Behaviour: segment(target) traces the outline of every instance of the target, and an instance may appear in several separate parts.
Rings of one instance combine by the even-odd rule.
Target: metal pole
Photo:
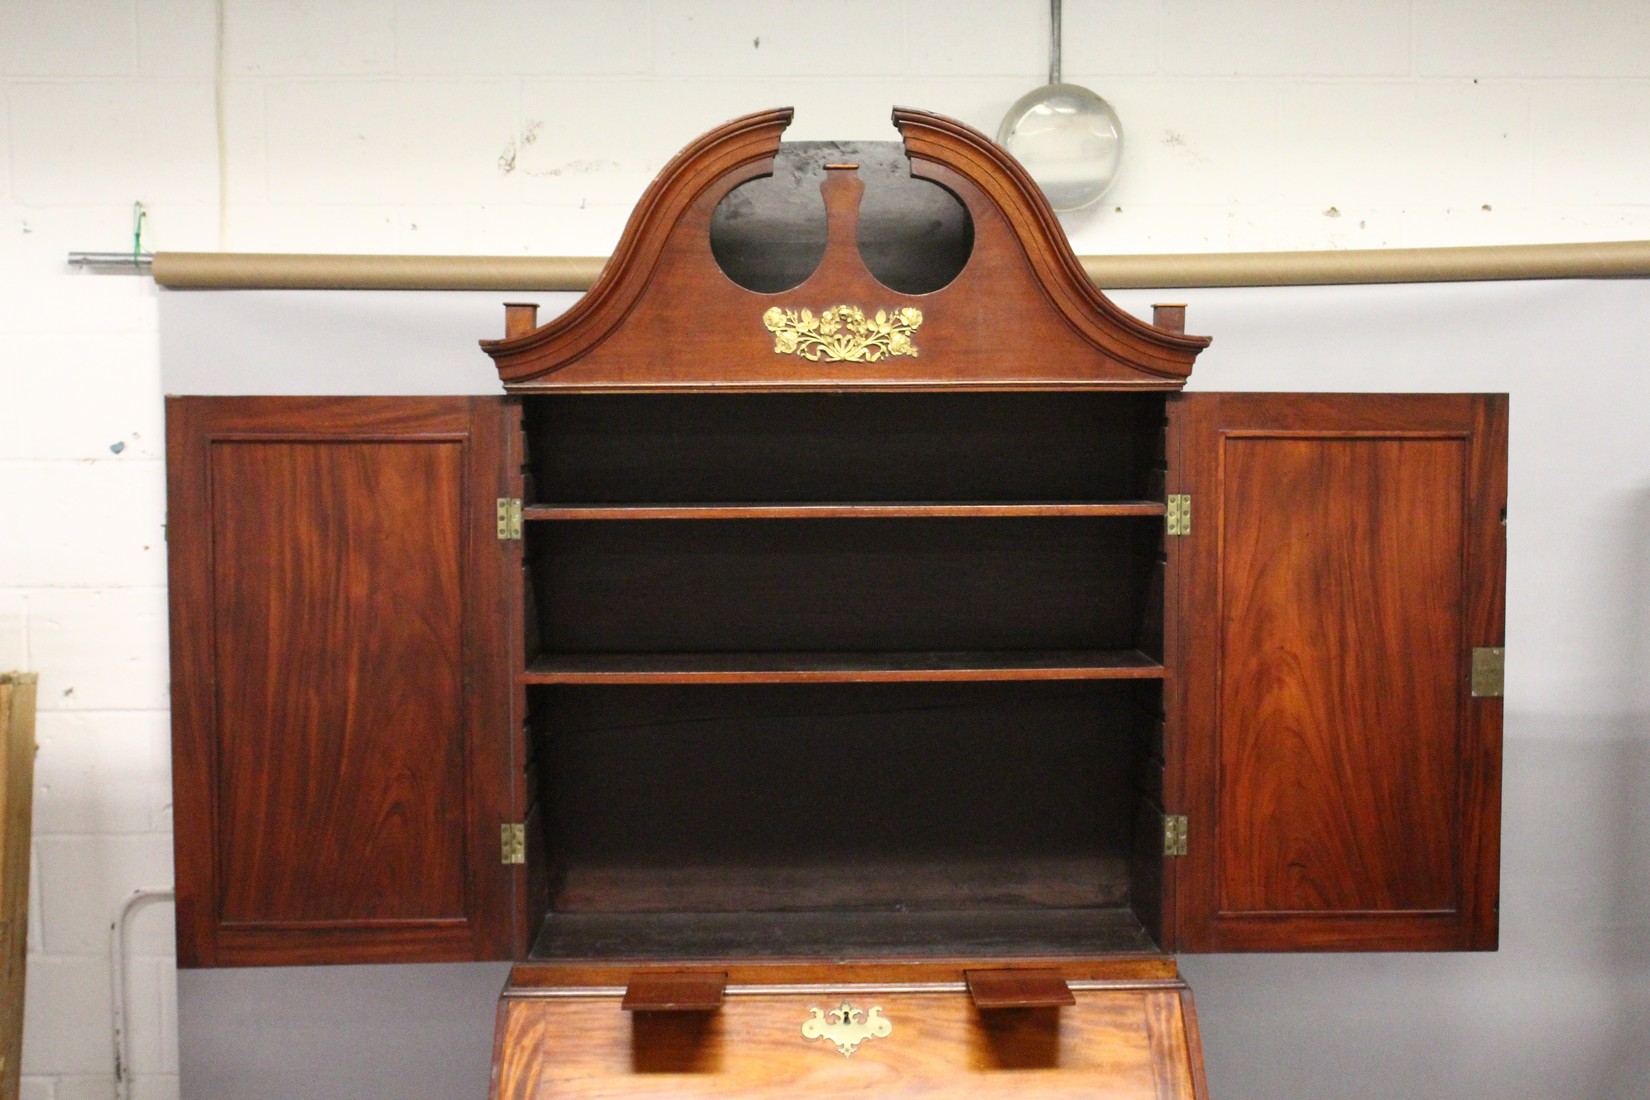
[[[1051,0],[1051,43],[1049,84],[1053,85],[1061,83],[1062,69],[1062,0]]]
[[[151,253],[143,252],[69,252],[67,261],[70,266],[103,271],[124,271],[137,274],[147,274],[151,269],[153,257]]]

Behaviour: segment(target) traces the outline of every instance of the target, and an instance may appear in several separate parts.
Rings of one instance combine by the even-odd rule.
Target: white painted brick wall
[[[67,834],[101,845],[101,837],[118,836],[147,840],[155,830],[169,830],[169,725],[166,711],[41,712],[37,721],[37,739],[40,749],[36,780],[35,826],[41,836],[37,843],[47,845]],[[161,867],[150,881],[164,884],[170,880],[170,867]],[[50,668],[49,659],[41,657],[39,667]]]
[[[118,455],[126,460],[163,458],[164,446],[157,352],[153,351],[134,357],[129,334],[37,331],[0,334],[0,348],[13,369],[9,374],[9,398],[31,406],[45,406],[65,396],[68,388],[97,394],[105,400],[83,407],[72,421],[57,417],[19,419],[0,438],[0,459],[108,459]]]
[[[1364,77],[1377,75],[1399,77],[1410,73],[1410,6],[1407,0],[1333,0],[1281,4],[1271,0],[1166,0],[1161,15],[1159,49],[1160,71],[1194,77],[1221,75],[1280,77],[1292,81],[1302,76]]]
[[[58,710],[127,713],[168,709],[165,588],[133,586],[108,588],[42,588],[28,595],[30,656],[40,665],[39,708],[42,715]],[[78,627],[87,622],[104,624],[96,636],[87,637]],[[153,468],[142,470],[145,481],[152,480]],[[151,547],[143,552],[146,560],[158,551]]]
[[[68,272],[65,252],[129,248],[133,201],[149,208],[145,244],[161,249],[602,254],[612,247],[641,188],[682,144],[721,119],[758,107],[795,104],[794,139],[891,139],[889,105],[927,106],[993,132],[1007,106],[1046,74],[1044,6],[1031,0],[374,0],[225,0],[224,209],[219,209],[214,0],[0,0],[0,475],[7,487],[0,524],[0,666],[38,668],[42,681],[25,1093],[27,1100],[102,1100],[111,1087],[106,929],[129,891],[170,882],[162,463],[154,290],[143,280]],[[1628,0],[1066,0],[1065,76],[1113,99],[1129,133],[1124,173],[1104,205],[1066,221],[1079,252],[1364,247],[1650,237],[1650,5]],[[150,906],[134,922],[131,985],[135,1096],[149,1100],[176,1096],[176,1036],[169,906]]]
[[[309,76],[380,75],[394,72],[396,20],[394,0],[351,0],[346,5],[323,0],[224,0],[226,39],[226,67],[235,76]],[[454,31],[463,35],[462,23]]]
[[[137,0],[137,54],[139,75],[166,79],[211,79],[214,74],[216,29],[213,0]]]
[[[908,60],[908,50],[921,48],[923,27],[901,17],[898,8],[877,0],[840,0],[825,6],[806,0],[722,0],[715,4],[655,4],[653,10],[653,73],[663,77],[747,78],[754,76],[829,76],[836,78],[886,76]]]
[[[1506,208],[1528,205],[1530,194],[1524,170],[1528,161],[1528,93],[1521,87],[1478,85],[1463,81],[1405,85],[1361,81],[1309,81],[1293,87],[1283,99],[1279,130],[1292,136],[1279,165],[1302,195],[1321,195],[1323,204],[1337,204],[1344,217],[1359,209],[1377,209],[1392,196],[1400,194],[1407,205],[1424,208],[1500,206]],[[1460,170],[1442,175],[1427,166],[1459,159]],[[1326,157],[1321,151],[1344,146],[1338,156]],[[1349,131],[1359,136],[1355,144],[1345,141]]]
[[[0,159],[0,193],[0,205],[9,206],[12,202],[12,189],[11,185],[12,165],[10,127],[10,107],[8,90],[4,83],[0,83]]]
[[[903,65],[890,65],[886,54],[871,75],[885,76],[897,73],[945,77],[959,74],[1024,77],[1029,73],[1048,73],[1049,30],[1046,19],[1015,19],[989,29],[989,49],[982,49],[982,13],[952,0],[909,0],[903,21],[897,24],[884,20],[875,24],[898,35],[907,53]],[[866,50],[875,59],[881,51]],[[806,29],[817,35],[816,24]]]
[[[13,669],[26,667],[28,659],[26,595],[22,590],[0,589],[0,668]]]
[[[1527,80],[1545,78],[1650,78],[1650,7],[1627,0],[1605,3],[1555,4],[1540,0],[1415,0],[1415,73],[1426,75]]]
[[[1585,207],[1642,209],[1650,199],[1650,159],[1635,155],[1650,130],[1650,80],[1610,82],[1595,81],[1542,84],[1532,91],[1531,129],[1533,173],[1531,199],[1534,205],[1551,204],[1561,211],[1574,202]]]
[[[395,80],[382,82],[293,82],[268,90],[265,107],[268,191],[272,204],[294,206],[348,203],[368,207],[380,204],[427,203],[461,205],[506,197],[511,181],[497,166],[501,150],[518,132],[518,89],[512,81]]]
[[[147,79],[86,82],[41,82],[14,85],[9,94],[12,156],[11,173],[14,200],[21,205],[54,207],[127,202],[140,198],[148,202],[215,202],[216,179],[211,85],[205,82]]]
[[[133,0],[64,0],[52,3],[28,3],[11,1],[0,5],[0,72],[8,76],[47,77],[123,76],[132,74],[137,54]]]
[[[114,1054],[110,1029],[101,1025],[110,1018],[110,977],[107,953],[52,954],[31,943],[24,1022],[24,1074],[29,1076],[94,1075],[110,1073]],[[151,1009],[158,1015],[158,1002]],[[37,859],[42,857],[37,845]]]
[[[404,77],[495,76],[506,73],[524,77],[598,75],[646,78],[653,69],[653,38],[649,0],[486,0],[404,0],[396,5],[396,71]],[[713,10],[714,5],[682,5]]]

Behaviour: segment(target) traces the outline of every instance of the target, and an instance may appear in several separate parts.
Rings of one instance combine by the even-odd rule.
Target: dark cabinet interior
[[[914,393],[535,394],[528,398],[524,412],[531,476],[526,504],[530,510],[599,505],[875,504],[1086,505],[1162,504],[1164,393],[1028,392],[968,393],[937,391]]]
[[[541,832],[529,844],[550,866],[550,896],[534,957],[884,954],[1062,954],[1156,949],[1135,907],[1130,857],[1162,710],[1163,394],[939,394],[524,396],[525,441],[526,684]]]
[[[546,803],[544,846],[560,873],[533,957],[688,958],[772,956],[1110,953],[1153,948],[1130,905],[1126,834],[1134,795],[1127,764],[1142,725],[1135,685],[1057,682],[1032,688],[994,682],[687,686],[560,687],[543,689],[548,737],[541,790]]]

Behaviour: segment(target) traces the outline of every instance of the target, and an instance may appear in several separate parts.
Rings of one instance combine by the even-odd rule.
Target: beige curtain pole
[[[1104,289],[1311,285],[1625,277],[1650,276],[1650,241],[1607,242],[1444,248],[1101,256],[1080,257],[1089,278]],[[331,289],[579,291],[587,290],[606,261],[604,257],[506,257],[158,252],[153,257],[153,274],[157,284],[174,289]]]
[[[587,290],[606,261],[604,257],[524,257],[217,253],[159,252],[154,255],[153,274],[158,285],[176,289],[370,289],[405,290]]]

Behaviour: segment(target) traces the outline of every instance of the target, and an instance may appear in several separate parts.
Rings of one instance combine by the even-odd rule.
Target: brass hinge
[[[1167,496],[1166,509],[1166,533],[1171,536],[1183,536],[1191,534],[1191,494],[1171,494]]]
[[[525,825],[520,823],[506,823],[501,825],[501,862],[506,865],[525,864]]]
[[[1185,815],[1163,815],[1164,856],[1180,857],[1188,854],[1188,821]]]
[[[1476,697],[1504,697],[1504,662],[1505,652],[1503,647],[1480,647],[1472,649],[1471,680],[1471,696]]]
[[[497,533],[500,540],[507,541],[520,540],[522,536],[522,501],[518,498],[497,498]]]

